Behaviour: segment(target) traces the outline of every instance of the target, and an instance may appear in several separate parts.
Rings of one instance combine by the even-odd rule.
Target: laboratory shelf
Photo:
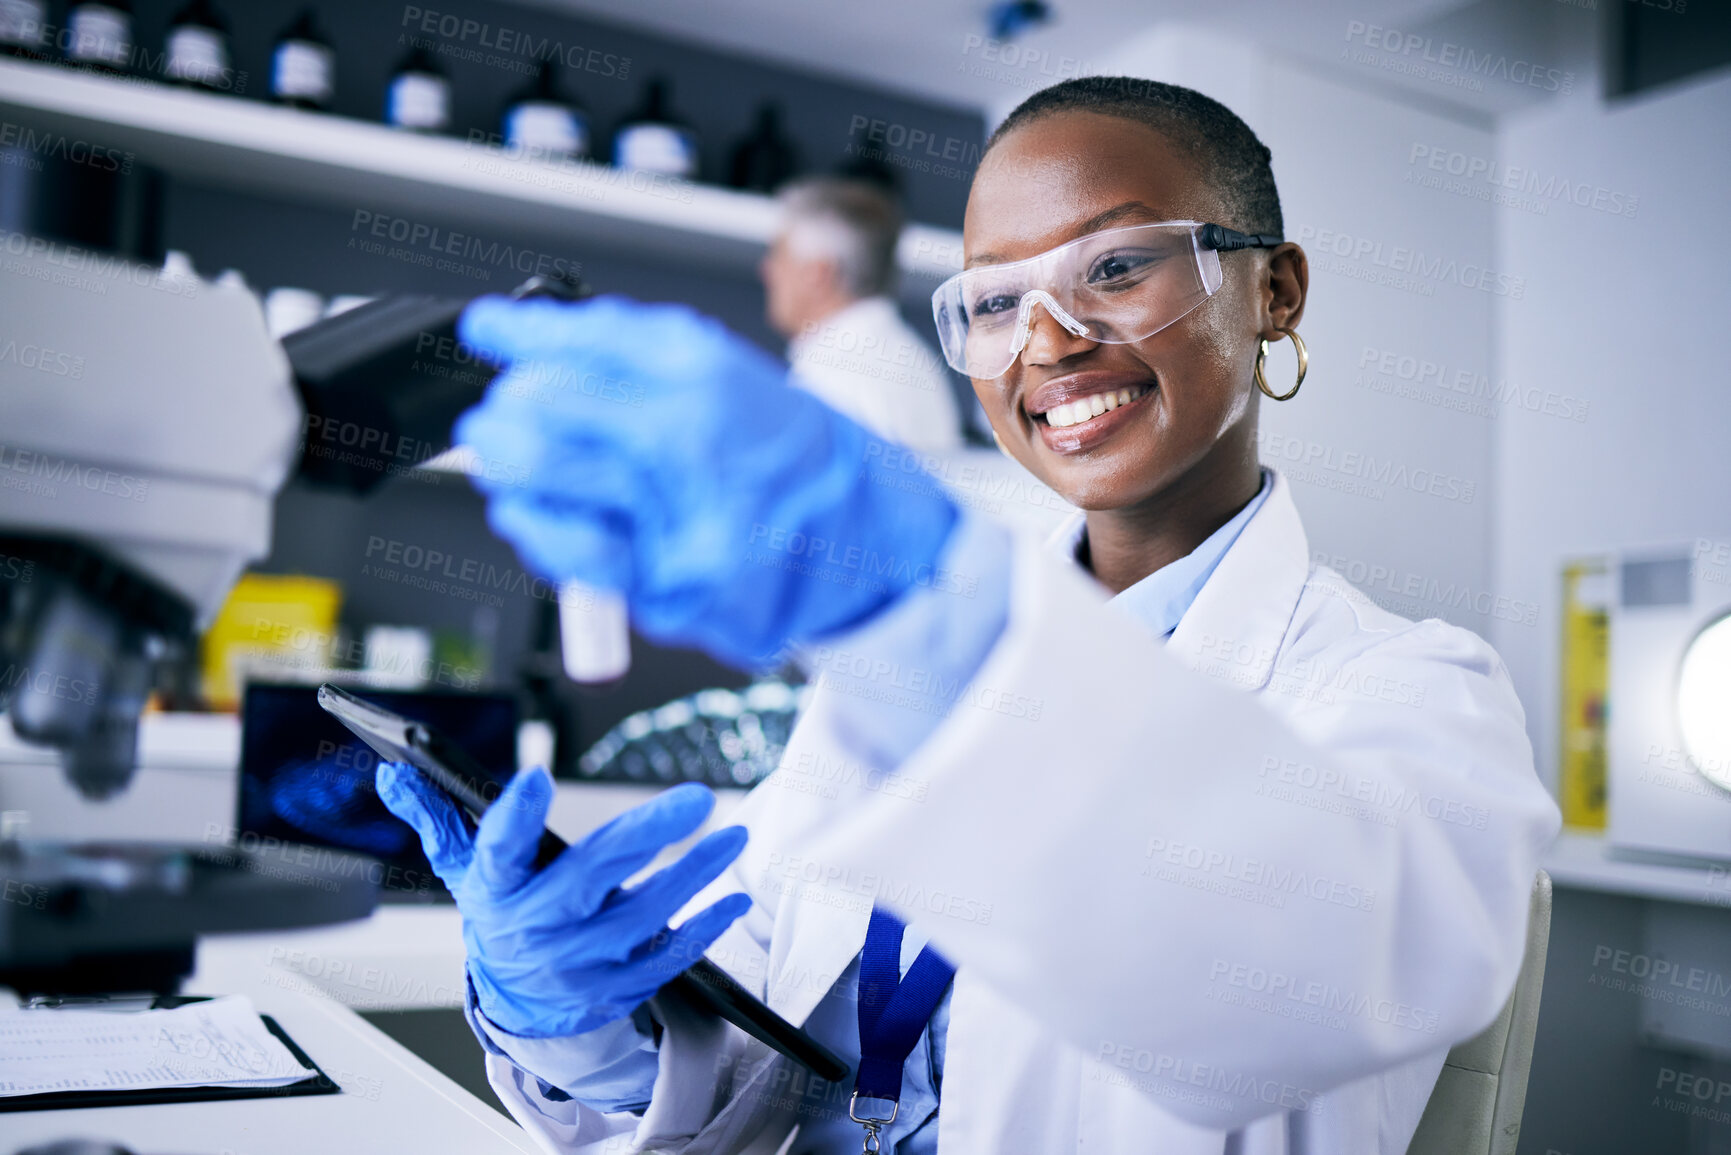
[[[467,139],[418,135],[372,123],[132,79],[77,72],[51,64],[0,58],[0,114],[36,130],[65,134],[68,149],[82,139],[131,152],[138,161],[199,183],[362,212],[426,217],[428,223],[530,229],[621,250],[675,256],[719,268],[743,269],[756,261],[774,231],[777,210],[771,197],[580,162],[552,162],[518,156]],[[899,255],[903,273],[922,282],[947,276],[960,266],[960,233],[915,223],[904,230]]]
[[[1541,863],[1556,886],[1731,909],[1731,864],[1637,855],[1615,849],[1604,836],[1575,832],[1563,833]]]

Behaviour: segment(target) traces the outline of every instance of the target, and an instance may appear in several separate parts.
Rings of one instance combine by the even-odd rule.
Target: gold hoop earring
[[[1307,372],[1308,364],[1308,353],[1304,342],[1294,330],[1277,327],[1279,331],[1291,339],[1295,346],[1298,359],[1298,369],[1296,381],[1290,390],[1283,394],[1276,394],[1269,387],[1264,374],[1265,363],[1269,345],[1267,339],[1259,339],[1259,347],[1254,366],[1254,379],[1260,391],[1275,401],[1286,401],[1295,396],[1302,384]]]

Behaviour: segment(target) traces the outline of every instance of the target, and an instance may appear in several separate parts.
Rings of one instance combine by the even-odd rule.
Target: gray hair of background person
[[[862,298],[888,293],[894,285],[896,272],[896,249],[903,218],[895,199],[877,186],[859,181],[836,178],[817,178],[792,183],[778,194],[784,213],[784,234],[792,254],[800,258],[834,260],[843,287],[854,296]]]

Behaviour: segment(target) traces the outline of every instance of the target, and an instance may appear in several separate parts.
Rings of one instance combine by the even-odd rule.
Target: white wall
[[[1728,314],[1727,238],[1731,236],[1731,152],[1725,130],[1731,122],[1731,78],[1721,77],[1606,107],[1596,96],[1505,122],[1500,146],[1503,160],[1606,192],[1599,209],[1554,203],[1545,215],[1507,211],[1498,222],[1503,260],[1528,273],[1532,288],[1523,301],[1502,303],[1499,314],[1500,365],[1510,381],[1587,400],[1587,419],[1580,423],[1514,411],[1497,428],[1495,583],[1500,591],[1544,604],[1539,630],[1499,628],[1492,638],[1509,664],[1528,713],[1542,774],[1554,775],[1559,568],[1565,558],[1599,549],[1731,538],[1731,391],[1724,374]],[[1637,198],[1634,217],[1609,212],[1610,193]]]
[[[1313,265],[1311,296],[1300,329],[1311,351],[1310,375],[1298,397],[1288,403],[1262,402],[1263,459],[1288,474],[1315,552],[1325,554],[1374,598],[1411,617],[1439,616],[1488,635],[1492,614],[1479,612],[1491,583],[1494,419],[1460,410],[1463,397],[1440,384],[1461,372],[1490,377],[1494,295],[1461,284],[1496,267],[1491,205],[1412,184],[1414,147],[1490,157],[1496,147],[1490,126],[1468,111],[1451,116],[1415,100],[1346,82],[1196,29],[1164,27],[1131,42],[1098,64],[1101,74],[1121,72],[1194,87],[1222,101],[1244,118],[1272,150],[1289,237],[1305,245]],[[1283,341],[1270,356],[1272,385],[1280,390],[1294,371],[1290,347]],[[1395,373],[1377,373],[1383,351],[1393,354]]]

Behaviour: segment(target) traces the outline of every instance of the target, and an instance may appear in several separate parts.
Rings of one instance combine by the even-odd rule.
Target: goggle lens
[[[1131,226],[1094,233],[1025,260],[967,270],[948,280],[933,295],[934,316],[946,361],[958,371],[977,379],[993,379],[1010,369],[1026,342],[1026,330],[1038,320],[1034,312],[1042,307],[1078,336],[1106,343],[1127,343],[1145,339],[1176,321],[1218,290],[1221,280],[1218,252],[1202,243],[1202,232],[1216,227],[1187,221]]]

